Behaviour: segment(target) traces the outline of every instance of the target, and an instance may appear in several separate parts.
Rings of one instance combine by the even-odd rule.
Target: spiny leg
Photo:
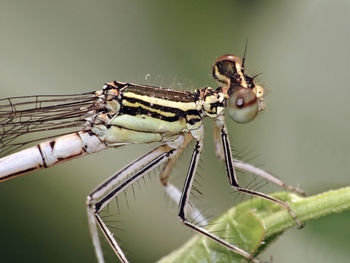
[[[181,191],[174,185],[168,182],[168,179],[171,171],[176,162],[193,138],[191,134],[188,133],[184,135],[184,140],[182,145],[178,148],[176,153],[172,155],[172,157],[168,159],[160,174],[160,179],[161,183],[164,187],[166,193],[170,198],[173,201],[178,205],[181,197]],[[192,219],[196,220],[202,226],[208,225],[208,221],[202,213],[192,204],[189,208],[189,213]]]
[[[280,179],[276,177],[270,173],[264,170],[252,165],[239,160],[234,159],[233,161],[234,163],[234,167],[237,169],[252,173],[265,179],[289,191],[290,191],[294,192],[303,196],[306,196],[306,193],[301,189],[297,187],[292,186],[285,183]]]
[[[95,252],[99,263],[104,263],[104,260],[96,224],[97,224],[121,262],[126,263],[128,262],[127,258],[114,237],[113,233],[108,228],[99,214],[104,207],[120,193],[143,176],[169,159],[174,153],[175,155],[177,150],[166,145],[162,145],[131,163],[109,178],[95,189],[87,198],[87,209],[89,225]],[[132,175],[126,179],[125,178],[132,173]]]
[[[169,175],[173,167],[180,156],[187,147],[192,140],[193,139],[192,135],[189,133],[184,135],[184,142],[182,146],[178,148],[177,153],[173,155],[173,157],[168,160],[162,170],[160,176],[160,180],[165,189],[166,194],[177,204],[179,204],[181,193],[179,189],[174,185],[168,182]],[[234,168],[241,170],[246,171],[259,176],[265,179],[278,185],[283,188],[297,193],[301,195],[305,196],[305,192],[301,189],[285,184],[281,179],[277,178],[270,173],[264,170],[239,160],[233,160]],[[222,144],[221,134],[220,130],[218,126],[214,125],[214,140],[215,144],[216,154],[221,161],[225,161],[225,156]],[[203,214],[197,209],[193,205],[188,207],[188,213],[191,218],[196,218],[198,222],[201,222],[200,226],[204,226],[208,224],[207,220]]]
[[[192,220],[196,222],[197,222],[198,225],[203,226],[207,226],[209,223],[208,219],[203,215],[199,209],[197,209],[195,205],[191,204],[192,205],[188,206],[188,213]],[[165,187],[165,191],[166,193],[171,199],[173,201],[178,205],[180,201],[181,197],[181,191],[174,185],[170,183],[168,183]]]
[[[290,207],[289,204],[280,200],[265,194],[261,193],[257,191],[246,189],[240,186],[236,177],[232,155],[231,148],[227,132],[226,126],[223,124],[221,124],[221,135],[223,148],[225,156],[225,161],[227,173],[231,186],[236,190],[243,193],[258,197],[277,203],[282,206],[286,208],[300,229],[301,228],[303,227],[303,223],[297,218],[295,214]]]
[[[202,234],[234,252],[239,254],[251,261],[256,263],[260,262],[258,259],[254,258],[251,254],[228,242],[214,234],[202,227],[187,220],[187,210],[189,203],[189,198],[197,167],[200,156],[200,153],[202,149],[202,138],[198,139],[193,152],[190,164],[185,182],[180,201],[179,206],[179,213],[178,215],[184,224],[197,232]]]
[[[285,183],[280,179],[268,172],[252,165],[239,160],[237,160],[233,159],[234,165],[235,168],[246,171],[261,177],[289,191],[290,191],[294,192],[303,196],[306,196],[306,194],[303,190]],[[214,139],[216,154],[219,160],[224,161],[225,161],[225,152],[223,147],[222,134],[221,130],[218,126],[214,124]]]

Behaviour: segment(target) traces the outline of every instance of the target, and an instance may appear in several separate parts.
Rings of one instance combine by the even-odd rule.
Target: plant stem
[[[295,222],[286,209],[277,204],[264,200],[254,198],[238,205],[230,209],[215,220],[206,228],[214,233],[221,231],[221,237],[231,237],[230,242],[237,244],[243,249],[250,252],[256,256],[281,234],[287,229],[295,225]],[[320,194],[308,197],[301,197],[293,193],[282,192],[271,194],[273,196],[288,203],[293,211],[300,220],[305,223],[307,221],[331,214],[338,213],[350,208],[350,187],[346,187],[340,189],[328,191]],[[234,253],[201,235],[196,235],[175,251],[159,260],[158,263],[181,262],[242,262],[242,257]]]

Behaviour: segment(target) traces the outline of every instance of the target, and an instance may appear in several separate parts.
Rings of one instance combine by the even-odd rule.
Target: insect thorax
[[[117,145],[129,143],[143,143],[159,141],[167,141],[172,140],[181,134],[185,133],[198,129],[201,125],[202,118],[206,116],[215,117],[223,112],[224,106],[225,96],[221,89],[214,90],[210,88],[199,89],[194,92],[187,92],[177,91],[148,86],[144,86],[114,81],[105,85],[103,90],[97,91],[95,94],[96,98],[94,110],[85,117],[87,129],[89,129],[109,145]]]

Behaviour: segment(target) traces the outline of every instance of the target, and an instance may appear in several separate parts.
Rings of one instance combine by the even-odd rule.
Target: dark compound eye
[[[234,83],[240,83],[242,79],[241,79],[243,75],[242,70],[242,62],[240,58],[234,55],[226,55],[219,57],[216,61],[213,66],[213,73],[212,71],[213,76],[218,82],[223,83],[227,85],[230,85]]]

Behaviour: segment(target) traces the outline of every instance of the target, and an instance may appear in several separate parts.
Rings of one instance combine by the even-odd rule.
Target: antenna
[[[248,39],[246,39],[245,48],[243,57],[242,62],[242,70],[244,74],[244,66],[246,58],[246,54],[247,50]]]
[[[257,77],[263,74],[261,73],[259,73],[255,75],[252,77],[253,80]]]

